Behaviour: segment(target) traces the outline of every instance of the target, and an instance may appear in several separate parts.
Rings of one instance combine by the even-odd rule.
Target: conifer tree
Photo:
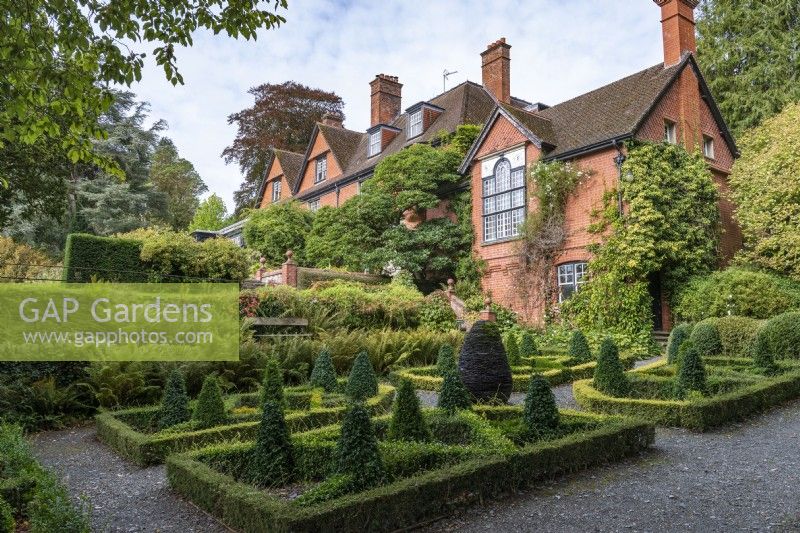
[[[389,425],[388,436],[390,440],[411,441],[422,442],[430,440],[431,434],[421,410],[420,402],[412,383],[408,380],[401,380],[393,407],[391,420]]]
[[[576,363],[585,363],[591,361],[592,359],[591,349],[585,336],[581,330],[575,330],[571,335],[568,348],[568,354]]]
[[[262,394],[261,398],[262,404],[269,400],[275,401],[284,410],[286,405],[283,388],[283,373],[278,360],[274,357],[269,357],[266,363],[262,387]]]
[[[328,393],[336,392],[338,385],[336,372],[332,360],[330,352],[327,348],[323,348],[315,361],[313,369],[310,378],[311,385],[314,387],[321,387]]]
[[[601,343],[594,375],[594,387],[601,392],[614,396],[622,397],[629,393],[630,385],[626,376],[621,362],[619,358],[618,348],[614,342],[610,337],[606,337]]]
[[[444,376],[449,370],[457,370],[457,364],[455,356],[455,351],[452,345],[448,344],[443,344],[440,349],[437,356],[437,360],[436,364],[439,375]]]
[[[544,377],[534,373],[531,377],[524,403],[523,417],[527,428],[531,435],[539,437],[555,430],[559,423],[559,412],[556,404],[556,400],[549,383]]]
[[[273,399],[267,399],[262,405],[262,416],[255,444],[251,452],[248,474],[253,482],[260,486],[269,487],[282,485],[291,480],[294,468],[294,454],[289,432],[285,420],[283,407]]]
[[[470,394],[462,382],[458,371],[450,371],[445,374],[441,391],[440,392],[437,406],[442,409],[450,413],[454,413],[459,410],[466,410],[471,408],[472,401]]]
[[[510,333],[506,339],[505,345],[508,361],[510,366],[515,366],[520,364],[520,349],[518,345],[516,335]]]
[[[342,422],[341,435],[337,443],[336,456],[337,473],[351,476],[353,482],[357,488],[366,488],[380,484],[385,478],[385,471],[384,464],[379,451],[377,439],[368,412],[362,403],[354,402],[350,407]]]
[[[520,348],[520,356],[527,358],[534,357],[540,355],[540,352],[534,337],[530,332],[527,331],[523,333]]]
[[[679,356],[680,362],[675,385],[675,396],[680,399],[685,398],[686,394],[691,391],[702,393],[706,393],[706,371],[699,351],[692,341],[685,341],[681,347]]]
[[[174,369],[170,374],[164,392],[160,413],[159,425],[162,429],[176,425],[190,420],[189,401],[184,376],[178,369]]]
[[[359,401],[363,401],[378,394],[378,381],[368,354],[366,350],[362,350],[355,359],[349,377],[346,391],[348,396],[354,400]]]
[[[680,347],[690,336],[692,328],[690,324],[683,323],[674,327],[670,333],[668,340],[666,352],[667,352],[667,360],[668,364],[674,364],[678,363],[678,355]]]
[[[207,428],[221,425],[227,420],[224,402],[217,377],[213,374],[206,377],[202,386],[192,418],[196,421],[198,428]]]

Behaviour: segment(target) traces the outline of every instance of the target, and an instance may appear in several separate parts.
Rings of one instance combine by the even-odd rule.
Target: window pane
[[[512,192],[512,207],[519,207],[524,205],[524,189],[519,189]]]
[[[496,166],[495,170],[496,192],[502,192],[511,189],[510,174],[510,163],[506,160],[501,160]]]
[[[496,239],[496,235],[495,216],[488,216],[484,218],[484,241],[490,241]]]
[[[520,226],[524,221],[524,216],[525,212],[524,209],[517,209],[512,212],[512,234],[515,236],[519,235]]]
[[[486,196],[494,194],[495,190],[495,183],[494,179],[486,179],[483,183],[483,192],[484,196]]]
[[[490,214],[496,212],[496,200],[495,202],[496,197],[484,198],[484,214]]]
[[[578,285],[585,282],[584,276],[585,277],[587,270],[587,262],[575,263],[575,283]]]
[[[524,178],[523,180],[524,173],[522,169],[516,169],[511,175],[511,187],[516,188],[523,187],[524,183]]]
[[[506,210],[511,208],[511,193],[504,193],[494,197],[496,202],[496,210],[499,211]]]

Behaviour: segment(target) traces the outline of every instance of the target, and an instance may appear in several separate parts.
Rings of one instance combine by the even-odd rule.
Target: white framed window
[[[715,153],[714,140],[712,137],[704,135],[703,138],[703,153],[706,158],[713,159],[715,158]]]
[[[380,129],[378,131],[371,133],[369,137],[368,156],[371,157],[381,152],[381,143],[382,133]]]
[[[502,157],[495,165],[493,175],[483,179],[483,229],[484,243],[518,236],[520,225],[524,222],[526,209],[525,195],[524,167],[512,169],[510,161]]]
[[[281,180],[277,180],[273,182],[272,193],[272,202],[276,202],[280,200],[281,192]]]
[[[423,129],[422,118],[422,109],[410,114],[409,118],[408,133],[409,138],[415,137],[421,134]]]
[[[313,212],[316,212],[320,207],[320,198],[316,198],[314,199],[309,201],[308,204],[309,209]]]
[[[314,182],[317,183],[324,181],[327,177],[327,159],[326,155],[316,159],[315,166],[315,178]]]
[[[677,144],[677,126],[675,122],[665,119],[664,124],[664,140],[669,143],[673,144]]]
[[[557,275],[559,294],[559,302],[565,301],[575,293],[585,283],[588,263],[580,261],[562,264],[557,266]]]

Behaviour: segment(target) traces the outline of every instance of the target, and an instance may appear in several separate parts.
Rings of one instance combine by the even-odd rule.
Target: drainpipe
[[[624,212],[622,186],[622,166],[627,159],[622,150],[622,145],[618,141],[614,141],[613,145],[619,154],[614,158],[614,162],[617,167],[618,173],[618,211],[621,219],[624,217]]]

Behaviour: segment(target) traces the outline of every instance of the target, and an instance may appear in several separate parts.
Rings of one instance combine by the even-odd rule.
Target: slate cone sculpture
[[[495,322],[488,320],[477,320],[466,336],[460,352],[459,363],[459,371],[464,385],[478,402],[495,401],[508,402],[512,389],[512,376],[500,332]]]

